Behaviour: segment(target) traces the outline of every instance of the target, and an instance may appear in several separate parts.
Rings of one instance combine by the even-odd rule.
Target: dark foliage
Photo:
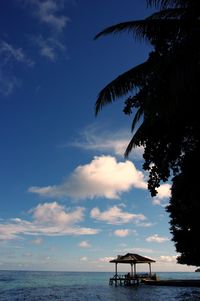
[[[144,170],[149,171],[148,187],[152,196],[155,196],[161,181],[166,181],[172,176],[172,196],[167,210],[170,215],[171,230],[177,251],[181,254],[177,261],[181,263],[195,265],[200,265],[198,257],[200,249],[197,237],[200,224],[198,217],[200,205],[197,189],[197,183],[199,170],[200,139],[199,96],[200,78],[200,0],[148,0],[147,5],[159,7],[159,11],[153,14],[144,20],[121,23],[107,28],[98,34],[96,38],[107,34],[128,31],[136,38],[149,40],[154,49],[149,55],[148,60],[142,64],[133,68],[115,79],[104,88],[100,93],[96,103],[96,115],[103,106],[114,101],[121,96],[126,96],[124,108],[125,115],[135,113],[132,124],[132,130],[136,130],[126,150],[125,157],[129,154],[133,147],[142,145],[144,149]],[[136,126],[140,120],[141,124],[137,130]]]
[[[175,242],[176,250],[181,254],[178,258],[178,262],[181,263],[191,265],[200,266],[200,260],[199,227],[200,223],[199,218],[200,207],[199,194],[199,175],[200,163],[198,147],[195,151],[192,152],[185,157],[182,163],[182,170],[180,174],[173,178],[172,192],[172,196],[167,210],[170,214],[171,220],[170,222],[171,226],[171,230],[173,234],[173,241]]]

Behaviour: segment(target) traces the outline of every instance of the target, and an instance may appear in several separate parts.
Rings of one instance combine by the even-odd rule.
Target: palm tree
[[[196,65],[197,57],[194,58],[194,45],[197,49],[196,52],[199,56],[199,47],[197,47],[196,38],[200,28],[200,23],[198,18],[200,9],[199,1],[179,0],[167,0],[153,1],[148,0],[146,4],[151,5],[160,6],[160,11],[143,20],[121,23],[107,28],[95,36],[96,39],[107,34],[127,31],[133,34],[137,38],[146,39],[154,46],[154,50],[150,54],[148,60],[142,64],[133,68],[119,76],[107,85],[100,93],[96,103],[96,115],[106,105],[116,100],[117,98],[131,94],[125,101],[124,113],[131,114],[133,109],[137,109],[132,125],[132,129],[135,133],[128,146],[124,156],[128,156],[133,147],[139,145],[145,146],[145,159],[151,150],[155,153],[155,149],[150,141],[146,139],[147,135],[157,146],[161,143],[157,136],[155,141],[153,133],[157,129],[158,125],[162,129],[161,136],[166,128],[165,142],[168,147],[167,153],[170,152],[169,144],[172,134],[168,138],[170,127],[173,134],[176,128],[178,132],[175,136],[181,136],[180,142],[184,139],[185,134],[178,125],[185,117],[185,112],[188,101],[188,97],[196,91],[198,86],[197,75],[199,71]],[[171,144],[171,152],[175,153],[170,165],[157,170],[158,175],[156,177],[165,181],[168,177],[170,168],[177,170],[177,160],[183,151],[180,143],[175,152],[174,144]],[[162,161],[165,156],[163,156],[165,151],[162,144],[160,149],[157,148],[157,152],[162,153]],[[152,194],[156,193],[154,188],[158,185],[159,180],[155,180],[155,187],[152,184]],[[142,118],[143,120],[141,126],[135,131],[138,121]],[[181,103],[182,109],[177,119],[177,111]],[[152,159],[149,164],[145,163],[145,169],[149,169],[152,163]],[[185,85],[191,81],[192,77],[193,83],[191,88]],[[155,178],[155,167],[152,177]],[[177,145],[176,138],[174,143]],[[185,63],[182,65],[183,59]],[[155,166],[157,162],[153,162]]]
[[[198,104],[200,81],[200,48],[199,44],[200,22],[200,0],[147,0],[147,5],[156,7],[160,10],[145,19],[117,24],[107,28],[96,35],[95,39],[108,34],[127,31],[132,34],[134,38],[147,40],[153,46],[153,50],[149,55],[147,61],[122,74],[109,83],[99,94],[96,104],[96,115],[106,105],[124,96],[125,100],[124,113],[129,114],[135,113],[131,128],[134,134],[125,152],[126,158],[135,146],[144,146],[144,161],[143,168],[149,171],[149,179],[148,186],[152,196],[156,196],[156,188],[160,186],[160,181],[167,181],[171,175],[175,178],[172,179],[173,184],[171,204],[168,208],[171,218],[171,229],[175,243],[180,239],[180,235],[176,235],[177,229],[183,227],[183,223],[176,219],[177,215],[174,208],[178,206],[179,201],[176,197],[176,193],[181,181],[176,180],[178,176],[184,176],[186,162],[192,158],[192,154],[200,153],[200,128]],[[187,255],[178,261],[185,263],[189,262]],[[187,205],[182,195],[183,204]],[[190,172],[192,172],[193,163],[192,161]],[[191,190],[191,182],[187,186]],[[198,159],[196,166],[200,167]],[[187,184],[183,180],[185,188]],[[180,253],[184,253],[183,248]]]

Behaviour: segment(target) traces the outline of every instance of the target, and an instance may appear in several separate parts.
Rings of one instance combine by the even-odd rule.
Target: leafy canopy
[[[96,115],[106,105],[124,96],[124,114],[133,114],[132,130],[134,134],[125,152],[125,157],[129,155],[133,147],[144,146],[144,160],[143,169],[149,171],[148,187],[152,196],[155,196],[161,181],[166,181],[172,176],[172,195],[167,210],[170,215],[171,230],[177,251],[181,253],[177,261],[181,263],[200,265],[200,261],[197,255],[200,251],[196,241],[198,221],[194,211],[200,208],[197,191],[192,183],[197,184],[195,180],[200,167],[198,155],[200,151],[200,122],[198,105],[200,81],[200,48],[199,44],[200,28],[200,0],[147,0],[147,6],[155,6],[159,10],[143,20],[130,21],[110,26],[96,35],[95,39],[108,34],[128,31],[134,38],[147,40],[153,46],[153,50],[149,55],[147,61],[135,67],[120,75],[102,89],[96,102]],[[186,228],[184,221],[188,211],[191,215]],[[196,172],[194,176],[194,165]],[[189,238],[184,242],[185,237]]]

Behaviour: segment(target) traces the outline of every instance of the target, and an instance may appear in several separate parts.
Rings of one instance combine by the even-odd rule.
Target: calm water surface
[[[108,283],[109,278],[114,274],[110,273],[100,273],[92,272],[88,273],[78,272],[41,272],[19,271],[0,271],[0,301],[20,301],[24,300],[31,301],[52,301],[56,300],[69,301],[94,301],[98,300],[109,301],[151,301],[155,300],[168,301],[177,301],[181,300],[194,301],[200,300],[200,288],[169,287],[149,286],[141,285],[138,287],[121,287],[109,286]],[[162,279],[200,279],[200,273],[164,273],[156,273]]]

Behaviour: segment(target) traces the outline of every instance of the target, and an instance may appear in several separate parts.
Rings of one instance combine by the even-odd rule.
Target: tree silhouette
[[[172,178],[172,195],[167,210],[170,215],[171,231],[176,248],[179,253],[178,262],[187,264],[200,265],[200,261],[197,255],[200,251],[197,239],[197,229],[200,224],[196,215],[196,210],[199,209],[198,194],[196,187],[200,165],[198,155],[200,151],[200,122],[198,106],[200,79],[200,48],[199,44],[200,22],[200,0],[147,0],[147,5],[158,7],[158,11],[145,19],[117,24],[103,30],[95,38],[109,34],[127,31],[138,39],[147,39],[153,47],[153,51],[149,55],[147,61],[119,76],[102,89],[96,102],[96,115],[106,105],[125,95],[124,108],[124,114],[134,114],[132,129],[135,133],[126,149],[125,156],[129,155],[134,146],[144,146],[144,160],[143,169],[149,171],[148,187],[152,196],[156,195],[160,182]],[[191,217],[187,219],[187,228],[184,222],[188,213]],[[183,241],[187,236],[187,242]]]

